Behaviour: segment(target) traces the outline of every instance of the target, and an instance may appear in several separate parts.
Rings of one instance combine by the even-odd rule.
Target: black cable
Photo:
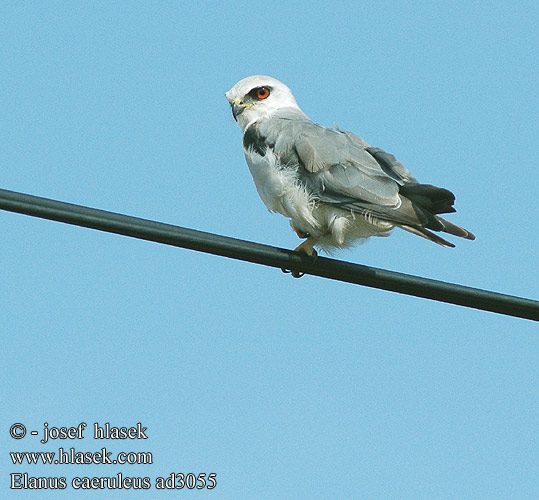
[[[532,300],[429,279],[322,257],[316,259],[288,250],[143,219],[0,189],[0,209],[108,232],[227,257],[337,280],[420,297],[532,320],[539,321],[539,301]]]

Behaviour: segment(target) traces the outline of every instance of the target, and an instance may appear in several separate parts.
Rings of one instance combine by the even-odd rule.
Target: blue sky
[[[3,237],[0,252],[2,432],[0,465],[4,498],[170,498],[185,494],[193,498],[231,499],[530,499],[538,497],[538,323],[310,277],[295,280],[277,270],[0,211]],[[269,74],[289,84],[303,110],[316,122],[352,131],[397,156],[420,180],[454,190],[457,210],[450,220],[475,232],[476,242],[458,240],[456,249],[445,249],[402,231],[336,255],[343,260],[538,299],[537,269],[539,66],[539,9],[536,2],[385,2],[92,2],[4,2],[1,7],[0,68],[2,188],[89,206],[287,248],[299,244],[284,218],[268,213],[257,195],[241,151],[241,136],[223,95],[237,80],[252,74]],[[72,491],[72,477],[113,477],[119,472],[128,477],[167,477],[172,473],[217,473],[217,487],[210,491]],[[8,429],[15,421],[40,431],[43,425],[73,427],[81,422],[130,427],[140,422],[148,428],[146,441],[96,441],[88,430],[83,440],[42,443],[34,436],[11,440]],[[57,451],[60,446],[81,451],[150,451],[153,465],[12,465],[9,451]],[[65,491],[9,491],[10,473],[68,478]]]

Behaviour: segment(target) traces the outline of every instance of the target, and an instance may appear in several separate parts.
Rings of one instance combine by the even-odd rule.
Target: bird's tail
[[[401,187],[400,191],[400,195],[405,197],[410,201],[417,216],[423,223],[421,226],[403,224],[399,226],[406,230],[435,242],[443,246],[453,247],[456,246],[430,231],[441,231],[459,237],[471,240],[475,240],[475,235],[469,231],[450,222],[436,214],[456,212],[453,206],[455,199],[454,194],[449,190],[425,184],[415,184],[410,183]]]

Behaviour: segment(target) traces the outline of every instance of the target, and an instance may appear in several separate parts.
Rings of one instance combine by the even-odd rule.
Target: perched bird
[[[285,84],[271,77],[258,75],[242,79],[226,93],[233,115],[243,132],[243,150],[260,197],[270,211],[279,213],[290,219],[290,225],[300,238],[306,239],[294,250],[316,256],[315,246],[329,252],[333,249],[346,247],[365,240],[371,236],[386,236],[396,226],[444,246],[455,246],[431,231],[443,232],[471,240],[476,239],[472,233],[445,220],[437,214],[456,212],[453,207],[455,196],[449,190],[418,182],[414,176],[392,155],[379,148],[372,147],[355,134],[335,128],[326,128],[311,121],[300,109],[291,91]]]

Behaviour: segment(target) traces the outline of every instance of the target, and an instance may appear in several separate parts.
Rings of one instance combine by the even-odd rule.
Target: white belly
[[[336,247],[345,247],[374,235],[386,236],[393,225],[379,221],[367,221],[363,216],[323,203],[319,203],[298,181],[298,174],[296,169],[289,167],[283,168],[271,150],[268,149],[264,157],[254,152],[246,151],[245,156],[259,195],[266,206],[270,211],[279,213],[290,219],[291,226],[296,230],[309,234],[317,240],[316,245],[327,250]]]

